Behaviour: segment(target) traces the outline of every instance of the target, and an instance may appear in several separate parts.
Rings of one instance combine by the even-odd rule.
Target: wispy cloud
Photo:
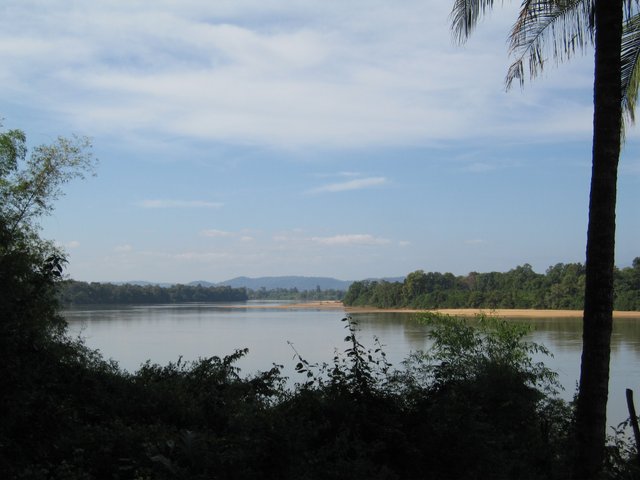
[[[256,239],[248,233],[251,232],[246,229],[236,232],[227,231],[216,229],[207,229],[201,231],[201,236],[212,238],[229,238],[236,239],[242,243],[247,243],[252,242]]]
[[[133,247],[129,244],[122,244],[124,245],[119,245],[115,247],[114,248],[114,252],[119,253],[128,253],[133,251]]]
[[[201,235],[207,237],[217,238],[232,237],[236,235],[232,232],[225,231],[216,229],[206,229],[201,232]]]
[[[387,183],[387,179],[384,177],[369,177],[367,178],[363,178],[351,180],[343,182],[333,183],[321,186],[311,190],[310,193],[316,193],[339,192],[357,190],[378,186]]]
[[[268,2],[268,6],[252,0],[229,2],[163,2],[128,4],[97,0],[80,8],[73,2],[52,1],[46,6],[34,0],[8,0],[10,14],[0,18],[0,59],[6,67],[0,83],[8,99],[17,93],[91,131],[121,132],[125,123],[128,130],[158,138],[174,135],[219,141],[237,141],[244,144],[348,146],[425,144],[464,137],[486,138],[511,128],[510,134],[589,134],[589,117],[578,116],[583,105],[559,105],[549,99],[542,108],[535,97],[544,88],[554,87],[550,81],[527,97],[502,93],[506,54],[503,37],[483,30],[465,50],[450,44],[447,3],[409,0],[394,5],[392,11],[385,2],[368,3],[364,10],[360,2]],[[492,32],[506,32],[512,21],[512,12],[499,9],[492,14]],[[591,88],[590,69],[577,78],[572,74],[571,88]],[[523,117],[517,107],[528,103],[535,106]],[[552,124],[553,128],[541,133],[531,127]],[[582,120],[568,122],[566,111]],[[473,87],[468,82],[469,72],[474,72]],[[513,121],[513,111],[518,111],[518,122]]]
[[[351,171],[339,171],[341,172],[333,173],[319,173],[315,174],[316,177],[321,178],[339,177],[346,178],[360,177],[363,175],[359,172]]]
[[[329,237],[312,237],[311,240],[316,243],[331,246],[368,246],[385,245],[390,243],[390,240],[373,236],[369,234],[343,234]]]
[[[147,199],[136,203],[136,205],[143,208],[214,208],[220,208],[224,205],[223,203],[198,200],[180,200],[158,199]]]

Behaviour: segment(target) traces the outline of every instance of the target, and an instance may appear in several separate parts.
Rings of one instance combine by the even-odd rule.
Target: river
[[[331,362],[336,350],[345,350],[344,312],[338,310],[292,309],[274,309],[274,303],[250,303],[246,309],[243,305],[193,304],[136,306],[132,305],[76,307],[64,311],[72,336],[81,335],[90,348],[99,349],[105,358],[116,360],[121,368],[134,372],[146,359],[162,365],[181,357],[185,360],[232,354],[235,349],[248,348],[250,353],[237,364],[245,375],[269,369],[274,363],[284,365],[284,373],[294,381],[300,380],[294,370],[294,349],[309,362]],[[581,350],[581,320],[576,318],[517,318],[509,321],[529,323],[532,329],[528,340],[545,345],[554,356],[541,358],[549,368],[557,372],[564,390],[560,395],[566,399],[572,399],[578,381]],[[633,388],[640,399],[640,315],[636,318],[615,319],[612,339],[611,372],[608,423],[614,425],[627,418],[625,388]],[[367,346],[374,346],[374,338],[378,338],[390,362],[397,366],[412,351],[429,349],[428,328],[415,321],[415,313],[374,313],[356,313],[351,315],[358,324],[360,341]]]

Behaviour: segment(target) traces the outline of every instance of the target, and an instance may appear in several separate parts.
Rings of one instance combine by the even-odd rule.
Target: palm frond
[[[528,60],[528,71],[531,78],[535,77],[543,70],[548,54],[558,63],[565,61],[572,57],[576,51],[583,51],[593,42],[594,26],[594,0],[523,0],[519,15],[510,34],[510,53],[516,58],[508,70],[505,82],[508,90],[516,78],[523,86],[525,74],[525,60]]]
[[[480,17],[493,7],[494,0],[455,0],[451,14],[452,26],[454,37],[458,43],[462,43],[468,38],[474,29]]]
[[[622,94],[623,124],[623,133],[627,122],[635,123],[635,107],[638,97],[640,82],[640,13],[636,13],[625,22],[623,27],[623,31],[621,51],[621,72]]]
[[[637,12],[637,10],[640,6],[640,0],[624,0],[623,3],[624,12],[623,10],[625,22],[628,22]]]

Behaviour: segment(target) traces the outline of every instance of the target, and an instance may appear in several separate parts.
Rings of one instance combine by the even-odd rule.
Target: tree
[[[516,57],[507,74],[507,87],[516,79],[523,83],[525,71],[524,64],[527,59],[532,78],[543,68],[547,51],[557,61],[567,60],[578,50],[583,50],[593,43],[595,50],[592,169],[586,254],[586,277],[583,325],[583,349],[579,392],[576,409],[576,448],[574,476],[581,479],[596,478],[603,465],[605,450],[606,408],[608,392],[610,341],[612,325],[617,173],[623,129],[623,108],[632,122],[640,78],[640,18],[637,11],[638,0],[524,0],[510,36],[510,51]],[[452,15],[454,32],[459,40],[465,40],[473,30],[479,18],[493,6],[493,0],[455,0]]]
[[[36,146],[29,157],[25,133],[19,130],[0,131],[0,292],[0,325],[3,347],[20,348],[37,348],[37,344],[50,338],[52,334],[63,329],[64,321],[57,315],[54,288],[60,278],[65,258],[63,252],[51,242],[40,239],[38,218],[52,211],[54,201],[62,195],[62,184],[93,170],[94,162],[90,149],[90,141],[84,137],[60,138],[53,144]],[[9,349],[3,348],[3,353],[10,356]]]

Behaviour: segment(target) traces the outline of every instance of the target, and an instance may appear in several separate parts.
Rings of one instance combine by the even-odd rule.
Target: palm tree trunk
[[[620,59],[623,15],[623,0],[595,0],[595,60],[593,157],[586,257],[586,280],[583,331],[583,346],[580,382],[576,414],[576,455],[574,469],[574,479],[587,480],[598,478],[604,462],[606,434],[606,412],[609,376],[610,342],[612,323],[614,257],[615,245],[615,217],[617,172],[621,141],[621,68]]]

